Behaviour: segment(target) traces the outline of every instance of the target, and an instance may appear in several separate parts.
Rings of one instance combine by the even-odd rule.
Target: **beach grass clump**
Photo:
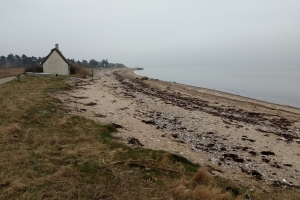
[[[214,179],[206,170],[200,169],[189,179],[184,178],[177,182],[177,185],[174,190],[174,196],[178,199],[204,200],[216,199],[225,200],[237,199],[231,192],[224,190],[220,187],[218,187]]]

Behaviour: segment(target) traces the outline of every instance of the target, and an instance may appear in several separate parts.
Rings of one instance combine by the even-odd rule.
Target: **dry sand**
[[[122,126],[115,135],[126,144],[132,136],[142,143],[144,148],[169,151],[183,156],[192,161],[208,167],[212,173],[218,175],[238,181],[248,186],[258,179],[264,182],[300,186],[300,109],[273,104],[216,91],[185,85],[151,79],[142,81],[139,76],[134,75],[132,68],[96,70],[93,83],[91,78],[82,79],[72,77],[68,81],[75,88],[69,92],[61,92],[56,95],[63,101],[71,114],[79,115],[96,121],[102,124],[113,123]],[[137,143],[131,146],[139,146]]]

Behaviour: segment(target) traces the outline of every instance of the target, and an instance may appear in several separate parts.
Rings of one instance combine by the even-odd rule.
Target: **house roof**
[[[51,51],[45,58],[42,62],[41,64],[44,64],[45,62],[50,56],[55,50],[69,66],[71,64],[69,62],[58,49],[54,48],[51,50]]]

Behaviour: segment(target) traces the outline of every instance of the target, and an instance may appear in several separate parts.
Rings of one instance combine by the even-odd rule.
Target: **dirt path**
[[[107,69],[97,71],[93,82],[89,79],[70,78],[70,83],[75,89],[70,92],[64,92],[56,95],[66,104],[70,114],[80,115],[94,120],[100,123],[114,123],[120,126],[117,136],[126,143],[133,137],[139,141],[147,148],[167,151],[182,155],[192,161],[209,167],[213,174],[240,181],[243,185],[250,185],[257,179],[281,184],[300,185],[300,138],[300,110],[294,108],[281,106],[206,89],[155,80],[143,80],[132,74],[132,70],[124,69]],[[133,145],[138,146],[137,142]]]
[[[0,84],[2,84],[10,81],[16,78],[14,77],[7,77],[3,78],[0,78]]]

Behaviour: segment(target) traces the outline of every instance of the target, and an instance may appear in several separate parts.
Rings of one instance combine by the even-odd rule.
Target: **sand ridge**
[[[113,123],[122,126],[116,136],[126,143],[133,137],[142,143],[144,148],[164,150],[182,155],[192,161],[208,167],[212,169],[212,173],[236,180],[244,179],[269,181],[271,183],[286,184],[300,186],[300,156],[299,152],[300,146],[299,134],[300,120],[300,109],[268,103],[212,90],[152,79],[142,80],[132,73],[132,69],[124,68],[112,69],[96,70],[93,83],[90,78],[82,79],[72,77],[67,81],[74,86],[74,90],[56,94],[66,105],[70,113],[86,117],[102,124]]]

